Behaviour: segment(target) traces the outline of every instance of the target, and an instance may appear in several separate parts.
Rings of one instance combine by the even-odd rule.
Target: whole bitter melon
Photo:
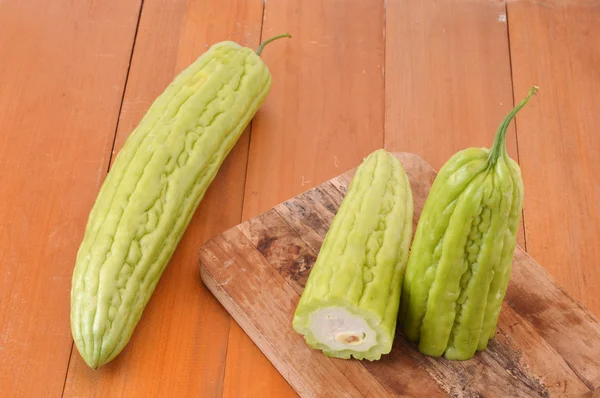
[[[359,166],[326,236],[297,307],[293,321],[293,328],[304,337],[308,345],[331,357],[375,360],[390,352],[395,333],[401,288],[412,232],[413,202],[409,181],[399,160],[387,151],[380,149],[370,154]]]
[[[215,44],[179,75],[154,102],[139,124],[125,142],[103,184],[90,214],[83,239],[78,252],[72,280],[71,301],[71,329],[77,348],[88,365],[95,369],[115,358],[127,344],[159,279],[200,202],[222,163],[269,92],[271,84],[270,72],[259,56],[265,44],[277,38],[290,35],[282,35],[264,42],[256,52],[229,41]]]
[[[507,129],[512,119],[538,89],[534,86],[525,99],[506,116],[499,126],[492,148],[469,148],[455,154],[441,169],[433,184],[417,227],[404,280],[399,317],[406,337],[413,342],[418,342],[419,352],[436,357],[443,356],[448,359],[463,360],[471,358],[477,350],[485,350],[490,339],[494,337],[502,302],[508,285],[523,202],[523,185],[519,165],[507,155],[505,140]]]

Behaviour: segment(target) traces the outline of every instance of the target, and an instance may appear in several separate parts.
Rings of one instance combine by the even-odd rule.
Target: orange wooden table
[[[519,243],[575,297],[600,317],[600,183],[600,45],[600,2],[592,0],[440,1],[379,0],[128,0],[118,1],[100,0],[0,0],[0,393],[7,397],[153,397],[284,397],[296,394],[207,290],[199,279],[198,247],[210,237],[348,169],[377,147],[416,153],[438,169],[454,152],[469,146],[489,146],[501,117],[536,83],[541,89],[510,129],[509,154],[521,163],[525,187],[524,223]],[[89,370],[73,347],[69,322],[69,295],[74,261],[90,208],[116,152],[154,99],[172,78],[215,42],[227,39],[255,48],[261,38],[288,31],[294,38],[273,45],[262,55],[274,77],[268,99],[219,172],[161,280],[128,346],[115,361],[96,371]]]

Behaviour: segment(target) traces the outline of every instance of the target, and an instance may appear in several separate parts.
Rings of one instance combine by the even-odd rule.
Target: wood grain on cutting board
[[[332,219],[345,195],[352,173],[328,181],[273,208],[210,240],[200,250],[203,281],[279,371],[301,396],[345,396],[421,396],[447,393],[456,396],[545,396],[590,394],[600,386],[600,325],[595,317],[560,288],[546,271],[520,248],[516,250],[510,287],[501,313],[496,335],[487,348],[468,361],[451,361],[423,356],[397,332],[392,353],[375,362],[331,359],[308,347],[301,336],[293,330],[291,322],[298,300]],[[416,155],[399,153],[400,158],[410,178],[415,206],[415,227],[436,171]]]

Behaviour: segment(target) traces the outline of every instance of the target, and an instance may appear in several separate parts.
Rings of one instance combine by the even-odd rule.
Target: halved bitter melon
[[[402,281],[407,260],[412,230],[413,204],[410,184],[400,161],[387,151],[380,149],[370,154],[358,168],[324,241],[296,310],[293,320],[293,328],[304,337],[308,345],[331,357],[375,360],[390,352],[394,338]]]

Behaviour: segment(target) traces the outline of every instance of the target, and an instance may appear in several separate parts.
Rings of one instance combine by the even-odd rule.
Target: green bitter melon
[[[305,340],[310,347],[322,350],[324,354],[332,357],[376,360],[390,352],[395,333],[401,288],[412,232],[413,203],[410,185],[400,161],[387,151],[380,149],[370,154],[359,166],[327,234],[297,307],[293,320],[293,327]]]
[[[470,359],[477,350],[484,350],[494,335],[503,299],[508,285],[523,201],[523,185],[519,165],[507,155],[505,140],[507,129],[511,121],[536,91],[534,86],[525,99],[505,117],[498,128],[492,148],[469,148],[456,153],[441,169],[432,186],[417,227],[404,279],[399,320],[403,325],[404,334],[411,342],[418,342],[418,348],[421,353],[431,356],[457,360]]]
[[[95,369],[116,357],[127,344],[140,317],[191,218],[222,163],[269,92],[271,84],[270,72],[259,56],[265,44],[277,38],[290,35],[282,35],[264,42],[256,52],[229,41],[217,43],[177,76],[152,105],[120,150],[111,169],[102,185],[88,219],[83,239],[78,251],[72,279],[71,300],[71,327],[76,347],[88,365]]]

